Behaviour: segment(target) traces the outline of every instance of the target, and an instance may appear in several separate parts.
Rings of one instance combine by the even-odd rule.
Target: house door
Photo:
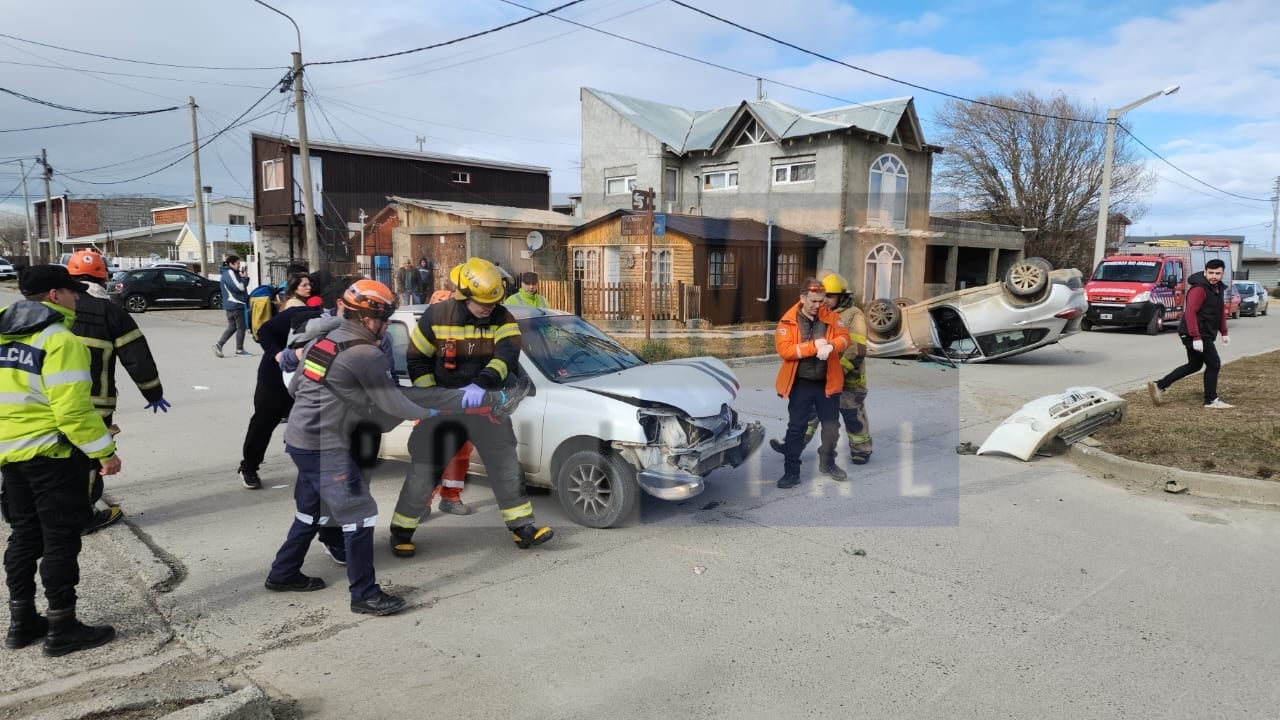
[[[450,234],[411,235],[411,262],[416,266],[418,260],[425,257],[432,264],[434,271],[433,276],[437,289],[453,267],[464,262],[466,258],[466,233],[454,233]]]
[[[621,291],[619,285],[621,276],[620,267],[620,248],[615,246],[604,247],[604,274],[603,281],[605,285],[604,293],[605,305],[604,310],[609,313],[608,317],[618,317],[618,313],[622,312]]]

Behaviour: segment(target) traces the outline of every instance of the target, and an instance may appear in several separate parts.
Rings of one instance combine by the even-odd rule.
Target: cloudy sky
[[[991,0],[879,3],[838,0],[690,0],[698,7],[859,67],[965,98],[1026,89],[1045,95],[1059,92],[1097,108],[1118,107],[1175,83],[1182,88],[1124,116],[1133,134],[1172,165],[1142,151],[1161,180],[1147,212],[1130,234],[1213,233],[1244,234],[1252,244],[1270,247],[1273,185],[1280,172],[1280,55],[1280,18],[1271,0],[1170,3],[1166,0],[1043,2]],[[927,140],[937,129],[930,119],[945,98],[826,62],[753,36],[663,0],[587,0],[560,12],[564,18],[741,71],[718,70],[547,17],[447,47],[388,59],[309,67],[308,121],[312,137],[416,150],[421,135],[425,150],[548,166],[555,192],[579,191],[579,87],[588,86],[702,110],[754,98],[756,75],[804,90],[765,82],[769,96],[805,109],[909,95],[916,98]],[[152,194],[180,199],[193,189],[189,159],[150,175],[189,151],[188,95],[197,98],[201,135],[218,131],[242,115],[255,121],[221,136],[202,152],[203,181],[221,195],[248,196],[251,179],[247,140],[250,129],[297,134],[290,97],[274,91],[298,42],[289,21],[252,0],[177,5],[157,0],[50,0],[42,3],[5,3],[0,26],[0,87],[61,105],[100,111],[150,110],[182,105],[181,111],[50,129],[0,133],[0,197],[6,210],[21,211],[18,166],[6,160],[49,152],[54,194]],[[504,0],[275,1],[271,3],[297,20],[306,62],[349,59],[429,45],[510,22],[532,13]],[[0,131],[101,117],[46,107],[0,93]],[[541,11],[567,0],[517,0]],[[48,45],[149,63],[129,62],[69,52]]]

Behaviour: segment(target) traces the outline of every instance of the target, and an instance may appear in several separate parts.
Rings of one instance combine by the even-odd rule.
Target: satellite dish
[[[533,230],[528,233],[526,240],[528,248],[532,251],[538,251],[543,245],[544,240],[543,236],[539,231]]]

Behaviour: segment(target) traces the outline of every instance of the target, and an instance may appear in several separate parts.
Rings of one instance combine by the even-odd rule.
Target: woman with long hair
[[[295,307],[306,307],[312,294],[313,285],[310,276],[305,273],[298,273],[291,276],[286,286],[281,310]]]

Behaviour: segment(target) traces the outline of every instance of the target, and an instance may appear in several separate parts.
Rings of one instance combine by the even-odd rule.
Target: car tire
[[[135,293],[125,297],[123,303],[126,310],[131,313],[145,313],[148,308],[148,302],[145,296]]]
[[[1145,328],[1145,333],[1152,336],[1160,334],[1164,329],[1163,318],[1165,310],[1162,306],[1157,306],[1156,310]]]
[[[590,528],[610,528],[629,521],[637,511],[640,491],[634,468],[617,455],[595,450],[582,450],[572,454],[561,463],[556,476],[556,490],[561,506],[575,523]]]
[[[1013,295],[1018,298],[1027,298],[1035,296],[1044,291],[1048,284],[1048,275],[1052,268],[1052,264],[1042,258],[1033,257],[1014,264],[1007,270],[1004,282],[1005,288]]]
[[[1082,319],[1080,327],[1083,332],[1089,332],[1093,330],[1095,324],[1088,318],[1086,317]]]
[[[221,291],[211,294],[206,307],[212,309],[220,309],[222,305]]]
[[[902,313],[900,308],[895,302],[888,299],[881,298],[875,300],[867,306],[866,315],[869,328],[879,334],[888,337],[896,333],[900,326]]]

